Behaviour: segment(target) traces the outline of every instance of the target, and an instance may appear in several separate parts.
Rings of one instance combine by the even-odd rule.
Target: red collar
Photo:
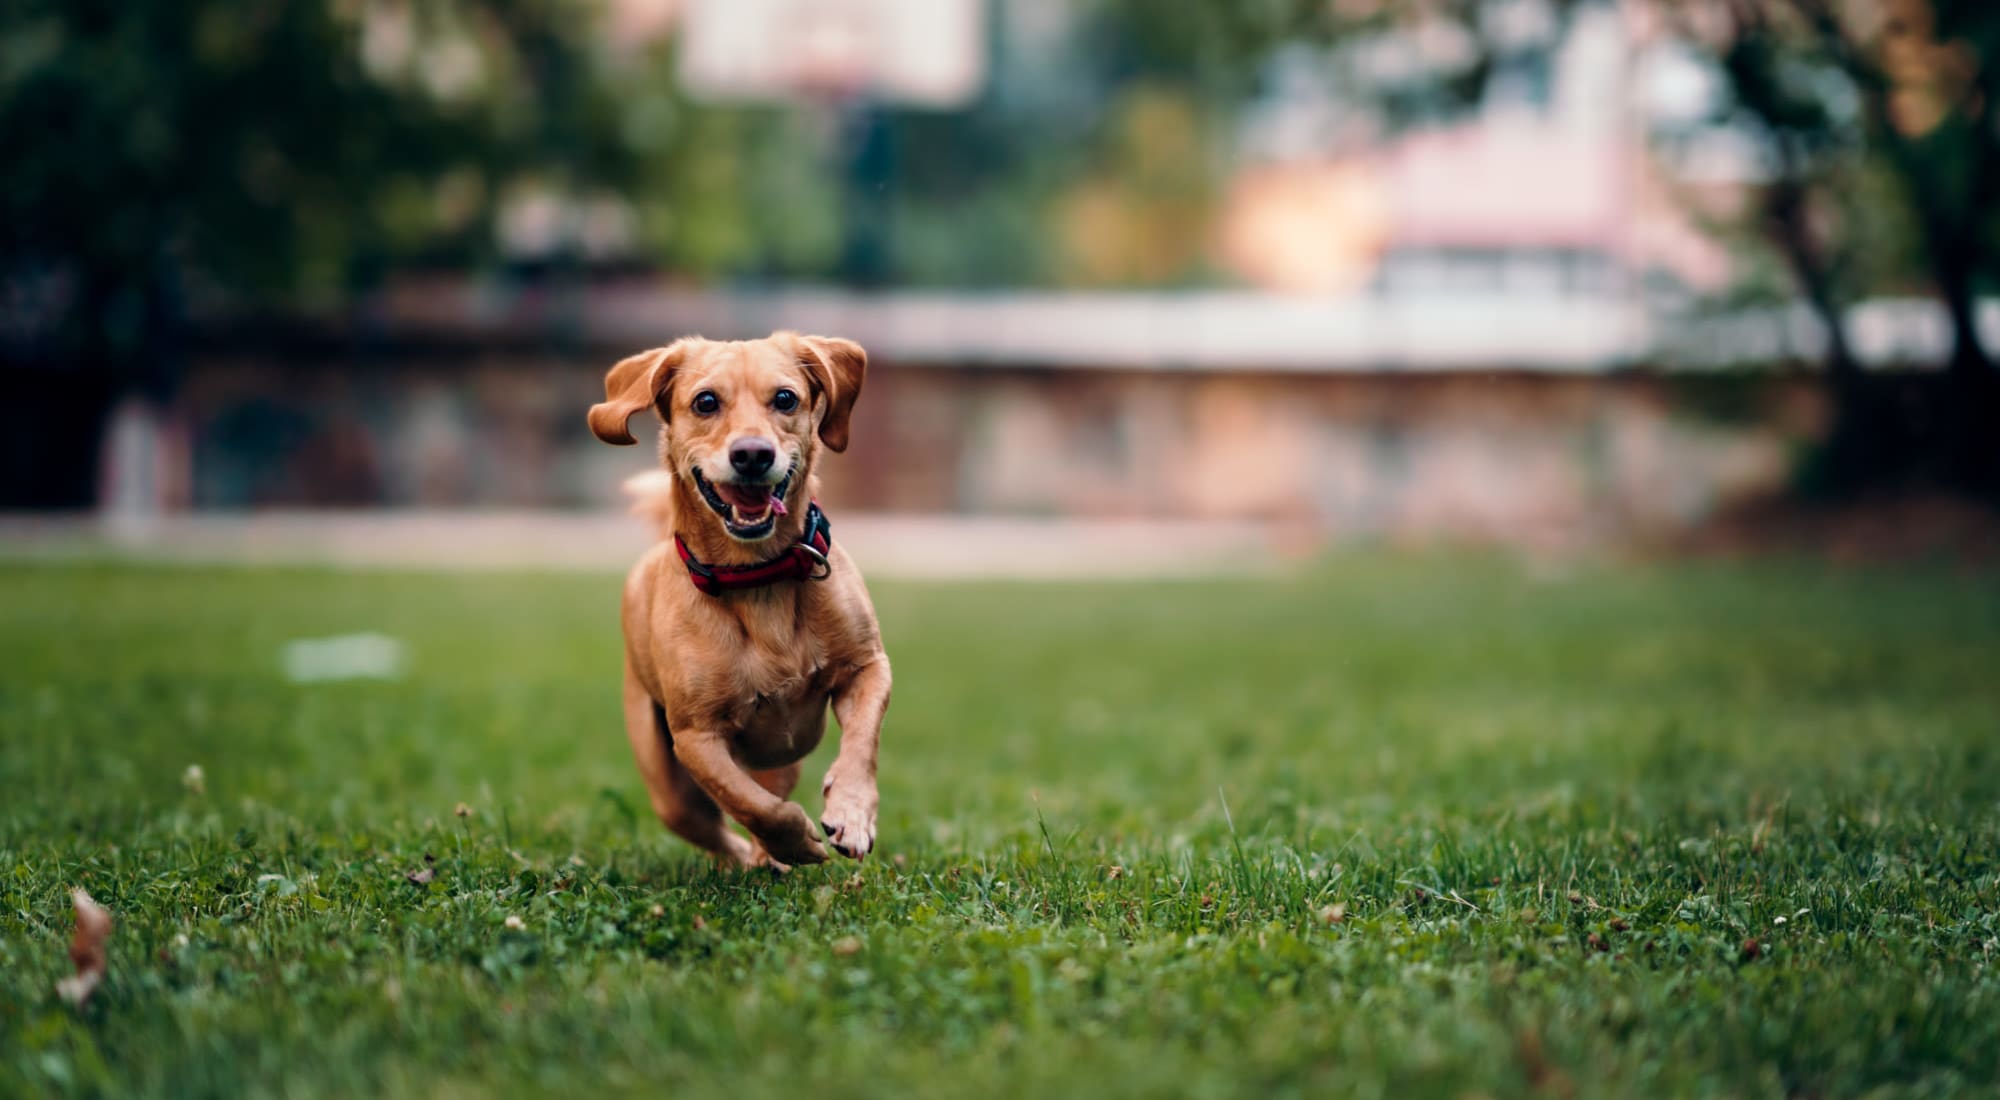
[[[679,537],[675,536],[676,549],[695,587],[707,595],[716,596],[726,592],[763,587],[780,581],[803,579],[823,579],[830,574],[830,523],[815,501],[811,501],[807,512],[805,528],[800,539],[778,556],[760,563],[742,566],[709,565],[698,560]]]

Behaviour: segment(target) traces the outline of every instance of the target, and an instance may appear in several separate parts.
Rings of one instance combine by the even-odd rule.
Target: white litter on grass
[[[318,638],[295,639],[285,644],[282,651],[282,662],[286,678],[293,683],[315,683],[363,679],[394,680],[401,677],[405,663],[405,647],[400,640],[383,634],[370,632]]]

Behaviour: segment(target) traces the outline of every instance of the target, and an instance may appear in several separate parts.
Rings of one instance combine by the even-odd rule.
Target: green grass
[[[2000,1070],[2000,580],[1934,572],[1837,572],[1806,566],[1631,568],[1538,579],[1494,561],[1341,561],[1294,581],[1128,586],[876,586],[898,685],[885,736],[882,833],[876,856],[771,878],[719,873],[652,822],[618,722],[616,577],[456,576],[21,566],[0,568],[0,1095],[409,1095],[886,1096],[1993,1095]],[[292,686],[277,667],[285,640],[359,630],[387,631],[411,647],[404,680]],[[108,983],[80,1013],[51,992],[67,966],[68,888],[83,884],[118,917]],[[189,763],[206,770],[206,794],[182,788]],[[808,764],[808,808],[828,751]]]

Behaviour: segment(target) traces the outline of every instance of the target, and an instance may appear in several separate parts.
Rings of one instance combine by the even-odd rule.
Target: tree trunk
[[[1833,416],[1813,481],[1818,491],[1837,496],[1852,495],[1887,476],[1899,465],[1894,459],[1888,424],[1872,395],[1848,337],[1844,310],[1835,290],[1829,264],[1811,234],[1807,213],[1807,191],[1800,169],[1786,170],[1766,193],[1763,220],[1807,302],[1822,324],[1826,338],[1824,358],[1825,382]]]
[[[1973,284],[1973,267],[1969,257],[1956,255],[1936,263],[1935,273],[1947,311],[1952,331],[1952,347],[1949,368],[1954,374],[1990,374],[1994,367],[1985,350],[1977,324],[1977,302]]]
[[[1947,366],[1949,405],[1944,417],[1947,475],[1955,486],[2000,504],[2000,377],[1986,351],[1977,326],[1977,299],[1973,284],[1973,265],[1965,250],[1955,250],[1935,266],[1952,330],[1951,357]]]

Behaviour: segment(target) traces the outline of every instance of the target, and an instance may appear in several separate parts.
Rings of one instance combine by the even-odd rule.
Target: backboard
[[[692,95],[710,100],[788,101],[865,97],[884,103],[935,109],[962,107],[978,95],[987,73],[985,0],[688,0],[683,16],[680,50],[680,76]]]

